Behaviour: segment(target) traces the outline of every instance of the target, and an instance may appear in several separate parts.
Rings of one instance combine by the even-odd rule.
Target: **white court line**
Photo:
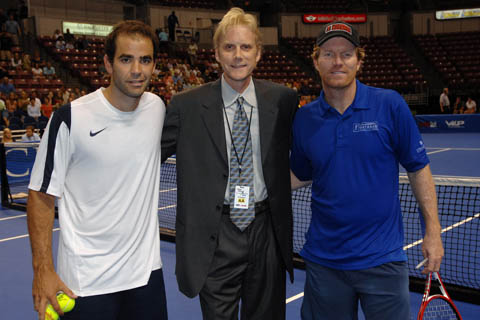
[[[25,238],[29,237],[29,234],[23,234],[25,235],[21,235],[13,237],[2,239],[0,239],[0,243],[2,242],[6,242],[6,241],[18,239]],[[61,229],[59,228],[56,228],[52,229],[53,232],[58,231]]]
[[[163,207],[158,208],[158,210],[163,210],[171,208],[176,207],[176,204],[172,205],[171,205]]]
[[[28,216],[25,214],[21,214],[23,215],[19,215],[10,217],[0,218],[0,221],[2,221],[14,219]]]
[[[480,148],[457,148],[453,147],[448,149],[455,151],[480,151]],[[444,147],[440,148],[441,147],[428,147],[426,148],[427,150],[434,149],[445,149]]]
[[[444,233],[462,225],[474,219],[479,218],[480,218],[480,213],[478,213],[474,215],[456,223],[450,226],[443,229],[442,229],[441,233]],[[418,245],[419,244],[423,242],[423,238],[403,247],[405,248],[402,249],[406,250]]]
[[[480,218],[480,213],[477,213],[477,214],[458,222],[450,226],[443,229],[442,229],[441,233],[443,233],[449,231],[470,221],[477,218]],[[298,294],[287,299],[286,300],[286,304],[287,304],[298,299],[303,297],[304,296],[304,292],[302,292]],[[423,242],[423,239],[416,241],[404,247],[403,249],[406,250],[418,245]]]
[[[304,296],[304,292],[302,292],[298,294],[287,299],[286,300],[286,304],[287,304],[298,299],[303,297]]]
[[[450,148],[446,148],[438,150],[435,151],[427,152],[427,155],[438,153],[453,150]]]
[[[166,192],[175,191],[178,189],[176,188],[173,188],[169,189],[161,190],[158,192],[162,193]]]

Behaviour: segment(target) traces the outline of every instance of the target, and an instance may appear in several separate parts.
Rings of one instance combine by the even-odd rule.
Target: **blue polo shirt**
[[[325,101],[323,91],[318,99],[298,110],[294,121],[291,160],[292,171],[301,181],[312,180],[312,217],[305,244],[300,254],[306,259],[331,268],[346,270],[356,270],[369,268],[393,261],[406,261],[406,256],[403,250],[404,234],[398,191],[399,162],[408,172],[414,172],[423,168],[429,163],[422,139],[409,108],[401,96],[395,91],[366,86],[357,81],[356,97],[351,105],[342,115]]]

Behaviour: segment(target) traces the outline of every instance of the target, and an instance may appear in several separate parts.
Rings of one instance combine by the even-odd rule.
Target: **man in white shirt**
[[[449,91],[448,88],[444,88],[439,100],[440,108],[441,113],[444,114],[446,113],[447,114],[451,113],[450,106],[450,101],[448,95]]]
[[[40,142],[41,139],[39,135],[38,134],[34,132],[34,126],[29,125],[29,126],[26,127],[26,132],[21,138],[21,142]]]
[[[470,97],[468,97],[467,102],[465,104],[466,110],[465,108],[464,114],[472,114],[476,113],[476,102]]]
[[[115,26],[106,40],[104,62],[111,79],[111,84],[61,107],[52,115],[39,148],[31,177],[27,213],[34,275],[32,292],[35,309],[42,320],[48,303],[65,319],[113,320],[126,319],[167,319],[166,301],[160,253],[158,206],[160,171],[160,142],[166,106],[159,97],[145,91],[149,84],[154,67],[158,40],[151,28],[140,21],[124,21]],[[53,264],[51,242],[54,218],[55,200],[57,200],[60,231],[57,268]],[[56,301],[56,294],[59,290],[76,299],[75,309],[64,314]]]

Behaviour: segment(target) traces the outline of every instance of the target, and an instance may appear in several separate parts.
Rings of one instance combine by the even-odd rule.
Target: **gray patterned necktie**
[[[230,216],[231,220],[241,231],[245,230],[255,217],[255,203],[253,185],[254,178],[250,129],[248,117],[243,107],[244,98],[240,96],[237,100],[237,109],[235,113],[231,133],[232,139],[230,157]],[[249,202],[248,209],[234,208],[235,196],[235,191],[237,186],[244,186],[249,187]]]

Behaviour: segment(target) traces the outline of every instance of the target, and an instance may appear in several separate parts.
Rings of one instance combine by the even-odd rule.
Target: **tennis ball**
[[[61,293],[57,295],[57,301],[60,307],[64,312],[68,312],[72,310],[74,308],[75,304],[75,300],[70,298],[69,296],[63,293]],[[59,316],[51,304],[48,304],[45,315],[46,315],[46,320],[58,320]]]
[[[74,308],[75,304],[75,300],[71,298],[67,295],[63,293],[60,293],[62,294],[57,295],[57,300],[60,307],[64,312],[68,312],[72,310]]]
[[[45,318],[47,320],[58,320],[59,318],[59,316],[57,312],[56,312],[51,304],[48,304],[47,309],[46,307]]]

